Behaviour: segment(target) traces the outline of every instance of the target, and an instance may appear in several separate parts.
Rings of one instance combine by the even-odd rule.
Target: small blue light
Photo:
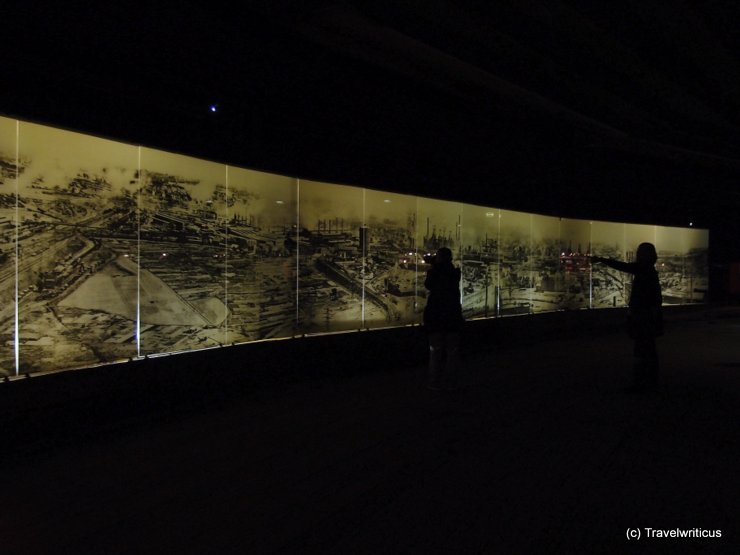
[[[213,113],[217,112],[217,104],[216,106],[215,104],[210,106],[210,111]]]

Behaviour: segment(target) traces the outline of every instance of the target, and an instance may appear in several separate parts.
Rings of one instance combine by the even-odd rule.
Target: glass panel
[[[709,230],[701,229],[692,229],[688,230],[685,244],[686,251],[685,272],[685,282],[689,281],[685,288],[688,293],[688,302],[705,302],[708,300],[709,280],[709,264],[708,260],[709,246]]]
[[[531,298],[533,275],[531,263],[532,215],[520,212],[501,210],[500,239],[501,258],[499,282],[499,303],[501,315],[526,314],[530,312],[532,299]]]
[[[706,231],[687,228],[668,227],[656,226],[656,246],[658,253],[657,267],[659,274],[664,304],[682,304],[703,301],[708,286],[707,271],[707,257],[708,235]]]
[[[587,256],[590,254],[591,228],[590,222],[583,220],[575,220],[562,218],[560,229],[560,267],[563,280],[563,299],[561,303],[561,308],[570,310],[590,307],[590,264]]]
[[[592,295],[594,308],[613,307],[622,307],[627,305],[626,289],[629,276],[610,268],[603,264],[593,264],[592,269]],[[625,224],[621,223],[593,221],[591,228],[592,255],[619,260],[625,260]]]
[[[139,199],[141,225],[138,266],[140,306],[140,351],[141,355],[203,348],[218,345],[225,341],[226,317],[226,245],[225,208],[223,198],[226,185],[226,169],[224,165],[161,151],[142,148]]]
[[[17,121],[0,117],[0,377],[16,375],[15,346],[16,271],[15,237],[16,233],[16,202],[17,174],[25,170],[25,165],[19,165],[17,158]]]
[[[365,190],[365,215],[367,248],[365,286],[365,327],[370,328],[408,324],[416,321],[415,311],[416,299],[416,219],[417,201],[416,197],[371,190]]]
[[[20,311],[19,355],[21,372],[40,371],[83,366],[128,358],[136,355],[135,331],[136,309],[136,267],[133,257],[136,245],[136,212],[135,189],[138,151],[136,147],[79,134],[21,122],[20,127],[20,157],[25,167],[19,178],[19,286]]]
[[[499,210],[466,204],[463,208],[462,251],[463,286],[463,313],[466,319],[478,317],[491,317],[497,314],[498,267],[499,263]]]
[[[363,272],[360,245],[360,235],[363,222],[363,189],[354,187],[299,180],[299,222],[300,238],[299,261],[298,328],[302,333],[318,333],[357,329],[362,328],[363,296]]]
[[[297,280],[296,276],[297,184],[293,178],[244,169],[229,167],[227,197],[229,229],[228,238],[228,339],[229,343],[279,337],[290,337],[295,333]]]
[[[630,277],[601,265],[589,267],[588,253],[632,262],[639,242],[655,243],[665,304],[703,302],[708,287],[708,230],[563,219],[307,181],[226,166],[166,152],[142,148],[0,117],[0,376],[16,374],[16,343],[22,372],[47,371],[126,359],[138,355],[202,348],[227,343],[420,322],[426,296],[424,256],[448,246],[463,271],[461,294],[466,318],[580,308],[624,306],[629,296]],[[16,339],[16,294],[19,332]]]
[[[417,205],[418,209],[418,225],[416,231],[418,250],[421,260],[417,255],[417,283],[416,287],[417,303],[416,309],[417,321],[421,322],[421,314],[426,303],[427,291],[424,286],[428,265],[424,262],[423,257],[434,255],[439,248],[445,247],[450,249],[453,254],[453,264],[460,267],[462,254],[462,203],[423,198],[419,197]]]
[[[531,298],[532,310],[536,312],[552,311],[567,307],[568,284],[566,278],[565,266],[562,262],[561,256],[560,232],[561,222],[559,218],[540,215],[532,215],[531,265],[532,271]]]

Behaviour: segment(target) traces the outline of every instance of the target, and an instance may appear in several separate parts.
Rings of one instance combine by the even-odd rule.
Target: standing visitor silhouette
[[[662,301],[661,288],[655,266],[657,254],[654,244],[645,242],[638,246],[634,262],[626,262],[595,256],[591,258],[592,262],[601,263],[620,271],[633,274],[632,288],[629,303],[628,332],[634,343],[633,382],[628,391],[653,391],[657,389],[659,381],[659,363],[655,337],[663,336]]]
[[[430,265],[424,284],[429,293],[424,313],[423,323],[428,337],[429,349],[428,388],[432,390],[453,389],[457,387],[457,377],[461,334],[464,322],[460,300],[460,288],[461,270],[452,264],[452,251],[448,248],[440,248],[434,257],[429,260]]]

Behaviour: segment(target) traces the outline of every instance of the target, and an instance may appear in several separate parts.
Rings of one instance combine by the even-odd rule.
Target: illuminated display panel
[[[363,225],[363,188],[300,180],[299,191],[298,319],[297,328],[300,333],[319,333],[357,329],[362,328],[363,302],[363,283],[362,260],[360,248],[360,232]]]
[[[688,296],[690,302],[702,303],[708,301],[709,283],[709,230],[703,229],[690,229],[688,234],[687,241],[685,245],[690,272],[686,277],[689,282],[686,289],[690,292]]]
[[[295,334],[297,284],[296,257],[298,252],[297,217],[297,182],[293,178],[233,167],[229,167],[226,197],[228,229],[227,270],[227,305],[229,313],[227,324],[227,343],[234,343],[291,336]]]
[[[500,211],[497,209],[465,204],[463,208],[463,219],[462,234],[463,314],[465,318],[490,317],[497,315],[497,298],[499,267],[499,233]]]
[[[531,313],[533,283],[534,279],[531,261],[532,227],[533,214],[505,210],[501,210],[500,238],[499,298],[500,316]]]
[[[531,215],[531,240],[527,252],[527,262],[532,272],[527,284],[531,312],[546,312],[568,307],[569,283],[570,274],[566,271],[568,258],[561,255],[562,246],[561,237],[561,219],[551,216]]]
[[[587,221],[561,218],[560,223],[560,237],[559,268],[562,279],[562,298],[559,308],[568,310],[588,308],[591,306],[591,279],[590,262],[588,258],[591,248],[591,224]]]
[[[626,296],[627,284],[630,277],[603,264],[593,264],[592,269],[592,308],[621,307],[626,306],[628,300]],[[594,256],[621,260],[625,260],[625,224],[621,223],[594,221],[591,226],[591,249]]]
[[[601,265],[589,265],[587,254],[632,261],[639,242],[655,243],[665,305],[704,302],[708,280],[708,230],[565,219],[332,184],[307,181],[235,167],[0,117],[0,369],[0,377],[93,365],[143,356],[274,338],[421,323],[426,296],[424,256],[444,246],[452,250],[455,263],[462,267],[461,298],[466,319],[562,310],[625,306],[632,278]]]
[[[17,121],[0,117],[0,377],[16,375],[15,344],[16,304],[16,257],[15,253],[16,217],[16,202],[17,174],[25,170],[25,166],[17,162]]]
[[[139,186],[137,194],[140,213],[140,237],[138,255],[139,295],[139,339],[141,355],[218,346],[224,342],[227,312],[225,283],[226,265],[226,208],[222,197],[226,189],[226,166],[193,158],[142,147]]]
[[[19,208],[18,212],[19,370],[23,373],[84,366],[136,357],[137,279],[135,257],[137,245],[136,222],[137,147],[43,126],[21,122],[19,130],[19,153],[25,167],[19,178]]]
[[[657,268],[661,285],[664,305],[703,302],[708,286],[707,274],[708,232],[689,228],[680,228],[656,226],[656,247],[658,254]]]
[[[365,230],[361,232],[363,244],[367,245],[365,256],[365,305],[364,323],[366,328],[372,328],[403,325],[416,322],[416,270],[417,262],[416,239],[417,203],[416,197],[365,189]]]

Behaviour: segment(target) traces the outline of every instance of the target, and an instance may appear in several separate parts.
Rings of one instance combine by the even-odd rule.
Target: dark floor
[[[462,389],[441,395],[417,387],[422,368],[400,368],[359,376],[266,387],[215,407],[127,426],[8,458],[0,475],[0,554],[247,553],[397,554],[410,553],[740,553],[740,318],[675,323],[660,343],[664,381],[659,394],[625,394],[631,360],[628,340],[621,333],[546,342],[466,357]],[[721,539],[646,539],[646,529],[721,531]],[[627,529],[639,529],[643,539],[627,542]]]

